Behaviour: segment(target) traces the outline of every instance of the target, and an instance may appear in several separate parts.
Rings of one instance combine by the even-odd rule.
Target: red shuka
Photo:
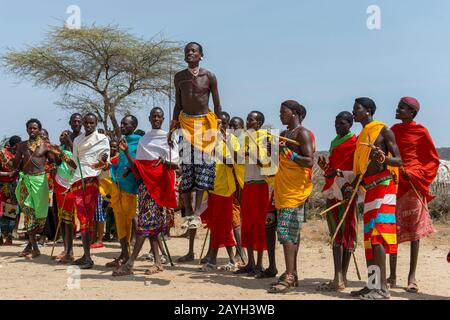
[[[175,170],[168,170],[163,164],[156,167],[152,166],[158,162],[157,160],[135,160],[135,164],[139,172],[135,175],[142,179],[148,191],[151,196],[159,206],[167,208],[177,208],[177,202],[175,190]]]
[[[429,194],[429,186],[436,177],[440,162],[439,157],[431,137],[427,129],[423,126],[414,122],[396,124],[391,128],[394,133],[400,152],[404,168],[418,192],[425,196],[428,202],[435,198]],[[400,175],[397,197],[400,198],[412,188],[409,182]]]
[[[357,139],[356,135],[353,136],[330,150],[329,160],[329,164],[330,168],[335,169],[339,169],[345,171],[353,171],[353,162]],[[334,178],[326,178],[325,184],[322,191],[328,190],[334,182]]]

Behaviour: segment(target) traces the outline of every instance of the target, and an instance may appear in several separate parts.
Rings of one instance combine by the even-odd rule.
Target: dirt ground
[[[299,256],[299,287],[289,293],[282,295],[272,295],[265,292],[273,279],[259,280],[244,276],[237,276],[225,271],[210,273],[199,272],[198,260],[192,263],[175,263],[174,267],[167,265],[164,272],[149,276],[143,273],[151,264],[143,258],[149,251],[149,242],[146,243],[137,262],[134,276],[112,277],[112,271],[103,265],[119,254],[119,246],[117,242],[105,243],[106,248],[92,250],[95,267],[89,270],[82,270],[78,282],[75,269],[56,263],[50,259],[51,245],[47,245],[41,249],[42,255],[31,262],[17,256],[25,241],[16,240],[14,246],[0,247],[0,298],[5,299],[176,299],[252,299],[256,300],[279,299],[319,300],[340,299],[351,299],[349,292],[364,286],[367,278],[364,256],[361,244],[355,253],[363,280],[358,280],[353,260],[350,265],[348,289],[339,293],[326,293],[316,291],[316,286],[332,277],[333,266],[325,221],[308,221],[303,227],[301,245]],[[420,288],[419,295],[405,292],[409,263],[409,244],[403,244],[399,246],[398,277],[397,282],[400,287],[391,290],[392,299],[450,299],[450,264],[445,260],[450,247],[450,225],[435,224],[437,232],[422,241],[419,256],[419,264],[417,272],[418,284]],[[172,237],[167,243],[174,261],[187,252],[188,239]],[[277,243],[276,254],[279,273],[284,270],[283,252],[281,245]],[[195,246],[196,258],[198,258],[205,235],[205,230],[199,230]],[[223,264],[227,262],[225,249],[220,249],[218,262]],[[80,257],[82,250],[79,239],[75,244],[75,256]],[[173,229],[171,235],[182,234],[181,229]],[[61,251],[61,244],[56,244],[55,255]],[[268,265],[266,255],[263,264]]]

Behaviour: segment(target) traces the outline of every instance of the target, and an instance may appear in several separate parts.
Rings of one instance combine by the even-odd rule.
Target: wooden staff
[[[161,237],[166,251],[169,259],[169,261],[172,267],[174,266],[174,264],[171,257],[168,246],[167,245],[163,232],[161,232]]]
[[[429,214],[429,210],[428,207],[424,202],[422,198],[417,190],[415,186],[409,178],[408,181],[414,192],[424,208]],[[405,171],[404,167],[401,167],[401,169],[407,176],[406,169]]]
[[[341,220],[336,228],[336,230],[331,240],[331,244],[333,247],[333,243],[336,237],[338,232],[344,221],[350,209],[352,203],[358,191],[360,185],[364,176],[365,172],[363,173],[361,173],[358,179],[357,183],[349,201],[345,211],[341,219]],[[370,163],[370,162],[371,161],[367,162]]]
[[[353,251],[352,254],[354,262],[356,269],[357,275],[359,280],[361,280],[361,276],[358,265],[356,259],[355,253]]]
[[[336,237],[338,232],[344,221],[347,215],[353,201],[358,191],[359,187],[368,168],[372,160],[371,161],[370,156],[369,154],[369,158],[363,172],[361,172],[354,190],[348,203],[347,207],[341,220],[338,225],[334,234],[331,240],[331,244],[333,247],[333,243]],[[360,143],[360,144],[369,146],[372,150],[375,147],[376,150],[377,148],[373,145],[372,146],[370,139],[370,135],[368,143]]]
[[[209,231],[209,227],[205,236],[205,237],[202,248],[199,261],[198,265],[202,264],[201,263],[202,258],[203,254],[207,239],[208,239]]]
[[[54,239],[53,246],[52,244],[51,258],[53,257],[54,249],[57,241],[59,229],[60,229],[62,217],[62,213],[65,203],[67,195],[68,190],[69,192],[70,187],[66,190],[65,194],[61,208],[58,208],[58,223]]]
[[[341,201],[333,205],[320,213],[319,215],[323,216],[324,215],[333,209],[347,202],[348,201],[345,200]]]

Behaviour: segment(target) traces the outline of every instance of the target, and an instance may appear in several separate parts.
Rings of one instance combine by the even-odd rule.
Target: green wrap
[[[17,199],[21,199],[20,194],[20,187],[22,183],[24,184],[28,192],[28,193],[23,204],[24,205],[34,210],[35,216],[38,219],[47,217],[48,213],[48,209],[49,189],[48,185],[47,174],[45,173],[38,175],[28,175],[20,172],[18,183],[15,191]]]

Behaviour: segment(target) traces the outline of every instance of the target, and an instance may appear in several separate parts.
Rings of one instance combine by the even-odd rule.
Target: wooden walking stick
[[[205,237],[202,248],[199,261],[198,265],[202,264],[201,263],[202,258],[203,254],[207,239],[208,239],[209,231],[210,230],[208,227]]]
[[[174,264],[171,257],[166,241],[163,233],[161,231],[161,237],[166,251],[169,259],[169,261],[172,267],[174,266]]]
[[[352,254],[354,262],[356,269],[357,275],[359,280],[361,280],[361,276],[357,262],[356,257],[354,252],[352,252]]]
[[[344,221],[348,213],[352,203],[358,191],[359,187],[368,168],[372,160],[370,159],[370,155],[369,153],[369,158],[365,167],[363,171],[361,172],[354,190],[349,201],[345,211],[341,220],[338,225],[334,234],[331,240],[331,244],[333,247],[333,243],[336,237],[338,232]],[[359,143],[362,145],[366,145],[370,147],[372,149],[376,148],[374,149],[378,150],[378,148],[371,144],[370,140],[370,136],[369,135],[368,143]]]
[[[361,173],[358,179],[357,183],[349,201],[345,211],[341,219],[331,240],[331,244],[333,247],[333,243],[349,211],[351,207],[351,205],[358,191],[360,185],[364,176],[365,172],[363,173]],[[367,164],[366,171],[368,166]],[[367,162],[370,163],[370,162],[371,161]]]
[[[58,233],[60,230],[62,218],[61,219],[62,213],[62,211],[64,207],[67,195],[67,193],[69,189],[67,189],[64,196],[63,203],[61,208],[58,208],[58,223],[52,248],[51,255],[51,259],[53,256],[54,250],[57,240]]]
[[[346,200],[343,200],[333,205],[320,213],[319,214],[319,215],[324,216],[324,215],[332,210],[337,207],[347,202]]]
[[[428,207],[424,202],[418,191],[413,183],[409,178],[408,181],[414,192],[417,197],[421,203],[422,205],[429,214],[429,211]],[[403,166],[400,169],[409,177],[406,172],[406,171]]]

